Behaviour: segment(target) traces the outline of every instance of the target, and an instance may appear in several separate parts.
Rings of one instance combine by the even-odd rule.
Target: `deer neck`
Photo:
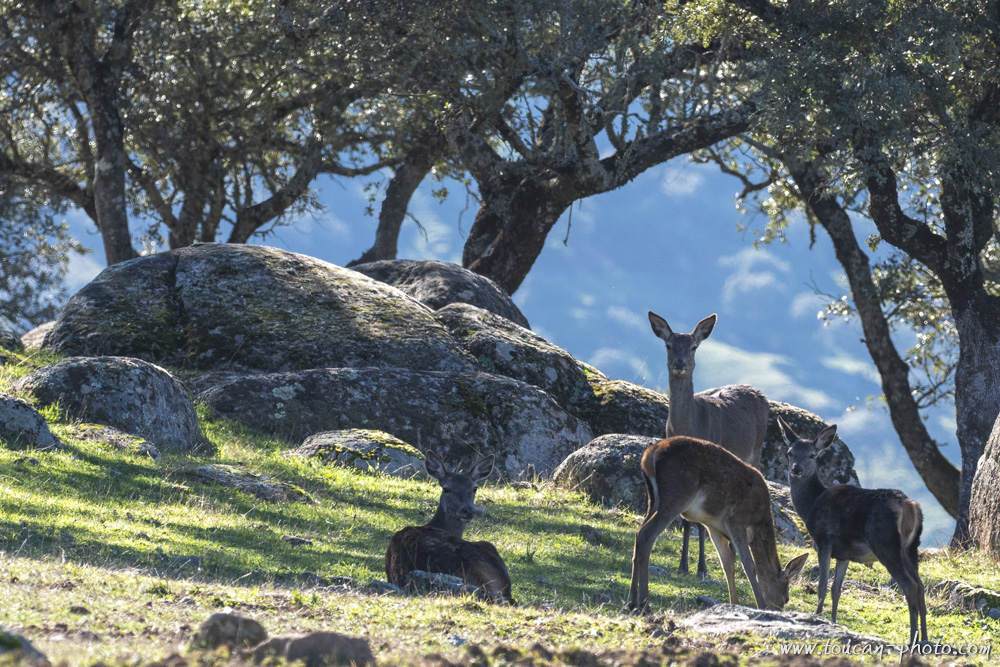
[[[439,504],[435,513],[432,518],[426,525],[428,527],[436,528],[455,535],[461,538],[468,523],[456,518],[448,516],[441,505]]]
[[[807,521],[813,507],[819,497],[827,488],[819,478],[818,472],[814,471],[810,476],[799,478],[790,478],[790,494],[796,511],[803,521]]]
[[[749,546],[756,570],[758,582],[767,590],[778,583],[782,569],[777,550],[773,523],[768,527],[755,529],[749,540]]]
[[[695,416],[695,405],[692,373],[681,376],[671,375],[669,381],[669,400],[667,430],[668,437],[678,435],[696,435],[694,426]]]

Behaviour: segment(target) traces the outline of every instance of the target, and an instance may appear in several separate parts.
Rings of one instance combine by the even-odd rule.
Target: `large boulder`
[[[594,401],[592,382],[608,381],[604,375],[592,367],[578,361],[567,352],[527,329],[481,308],[465,304],[453,304],[438,310],[436,317],[485,372],[520,380],[544,390],[554,397],[559,404],[574,415],[581,416]]]
[[[995,560],[1000,560],[1000,416],[997,417],[983,454],[980,459],[973,479],[970,504],[970,528],[971,538],[977,546]]]
[[[571,454],[558,466],[553,475],[553,481],[560,486],[581,492],[592,502],[608,506],[625,506],[636,513],[645,513],[647,506],[647,492],[640,466],[641,457],[646,448],[660,439],[655,437],[617,434],[606,434],[600,436]]]
[[[436,311],[452,303],[466,303],[496,314],[525,328],[530,328],[528,321],[505,291],[490,279],[457,265],[433,260],[384,260],[357,265],[350,268],[376,280],[392,285]]]
[[[193,402],[181,384],[167,371],[146,361],[121,357],[71,357],[32,372],[14,383],[15,391],[31,393],[43,405],[58,405],[70,418],[114,427],[145,438],[162,450],[186,451],[206,449],[209,444],[200,430]]]
[[[587,420],[596,435],[623,433],[653,437],[659,439],[665,437],[666,423],[669,411],[669,402],[667,396],[653,390],[623,380],[598,380],[593,383],[592,387],[594,394],[593,399],[587,405],[582,417]]]
[[[45,449],[59,446],[58,442],[49,430],[46,420],[27,401],[5,394],[0,393],[0,443],[10,449]]]
[[[781,416],[802,438],[815,438],[819,432],[829,425],[816,415],[805,410],[781,402],[771,401],[769,420],[761,457],[761,470],[766,479],[783,484],[788,484],[786,446],[777,423],[777,417]],[[820,478],[827,484],[848,484],[859,485],[859,480],[854,467],[854,455],[839,436],[816,458]]]
[[[278,371],[322,367],[392,366],[434,370],[472,370],[473,363],[423,305],[397,290],[363,275],[314,258],[269,247],[234,244],[201,244],[111,265],[72,298],[45,339],[44,348],[62,354],[84,356],[111,355],[130,356],[177,367]]]
[[[380,471],[389,475],[408,478],[426,476],[423,461],[423,456],[416,448],[385,432],[367,429],[345,429],[317,433],[307,437],[299,447],[291,451],[292,455],[308,458],[315,458],[325,463],[334,463],[346,466],[351,466],[366,472]]]
[[[329,368],[229,378],[201,392],[198,398],[219,415],[289,439],[299,439],[320,431],[355,428],[383,430],[422,449],[433,448],[451,465],[469,465],[479,452],[496,454],[498,474],[517,478],[532,467],[537,474],[548,475],[564,457],[593,438],[586,424],[564,411],[549,395],[525,383],[481,373],[424,372],[387,368],[343,369]]]

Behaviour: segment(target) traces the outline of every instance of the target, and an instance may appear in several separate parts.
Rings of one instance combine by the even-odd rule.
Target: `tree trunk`
[[[845,270],[864,333],[866,346],[878,370],[894,427],[912,463],[929,490],[951,516],[960,516],[960,475],[958,470],[942,453],[927,431],[912,393],[908,378],[909,368],[894,346],[889,327],[878,300],[867,256],[858,244],[848,214],[834,197],[823,193],[821,184],[828,180],[815,164],[786,159],[786,163],[803,197],[820,223],[829,232],[839,262]]]
[[[541,172],[526,177],[506,188],[494,189],[489,187],[483,188],[483,199],[463,251],[463,266],[494,281],[510,295],[514,294],[527,275],[543,248],[549,232],[572,201],[553,195],[551,183],[558,179],[547,173]]]
[[[995,422],[985,451],[976,471],[971,490],[970,521],[970,536],[975,545],[995,560],[1000,561],[1000,415]]]
[[[443,133],[437,132],[427,138],[427,143],[408,153],[389,182],[381,207],[374,245],[357,259],[347,263],[348,267],[374,261],[396,259],[398,248],[398,240],[402,225],[412,196],[439,158],[447,145]]]

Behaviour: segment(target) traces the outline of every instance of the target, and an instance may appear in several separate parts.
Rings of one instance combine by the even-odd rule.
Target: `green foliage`
[[[63,208],[44,197],[38,190],[0,173],[0,282],[0,314],[25,330],[52,319],[67,297],[63,283],[71,253],[84,253],[83,245],[71,238],[67,224],[56,220]]]

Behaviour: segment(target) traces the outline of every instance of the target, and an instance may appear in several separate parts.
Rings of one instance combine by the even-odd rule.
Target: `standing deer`
[[[718,445],[691,437],[677,436],[655,443],[645,450],[640,464],[647,487],[648,505],[646,518],[636,533],[633,557],[631,583],[627,607],[634,611],[648,611],[648,580],[650,552],[658,536],[678,514],[707,527],[726,576],[730,603],[739,604],[735,581],[734,547],[749,581],[759,608],[781,610],[787,604],[789,580],[803,567],[808,554],[799,555],[782,568],[778,558],[769,491],[764,479],[758,471]]]
[[[504,562],[494,546],[487,541],[469,542],[462,537],[468,523],[476,513],[482,510],[473,504],[477,481],[488,476],[493,469],[494,455],[480,457],[468,473],[459,471],[449,472],[438,455],[429,449],[425,455],[425,465],[428,473],[439,481],[442,491],[435,514],[426,525],[405,527],[391,537],[385,556],[385,568],[389,582],[404,588],[409,582],[409,573],[415,569],[461,577],[467,584],[480,588],[494,599],[502,598],[513,604],[510,578]]]
[[[918,572],[918,549],[922,526],[922,514],[919,504],[897,489],[864,489],[849,485],[826,486],[818,477],[816,457],[836,438],[836,425],[831,425],[822,430],[814,440],[801,439],[780,416],[778,422],[787,446],[788,468],[792,501],[796,511],[803,519],[817,551],[819,560],[819,599],[816,613],[821,615],[825,599],[831,558],[837,560],[832,589],[832,620],[836,622],[837,609],[844,577],[851,561],[870,565],[878,559],[902,589],[909,609],[910,627],[909,642],[916,642],[918,616],[921,641],[927,641],[926,612],[924,586]]]
[[[769,410],[768,401],[760,391],[748,385],[729,385],[697,394],[693,390],[694,357],[699,344],[711,334],[717,319],[715,313],[702,319],[690,334],[674,333],[663,318],[650,311],[648,317],[654,333],[666,343],[669,377],[669,409],[666,430],[666,437],[684,435],[709,441],[719,445],[754,467],[759,467],[763,441],[766,433]],[[688,558],[691,523],[682,519],[683,540],[678,573],[688,574]],[[700,530],[697,575],[703,579],[707,577],[704,530]]]

